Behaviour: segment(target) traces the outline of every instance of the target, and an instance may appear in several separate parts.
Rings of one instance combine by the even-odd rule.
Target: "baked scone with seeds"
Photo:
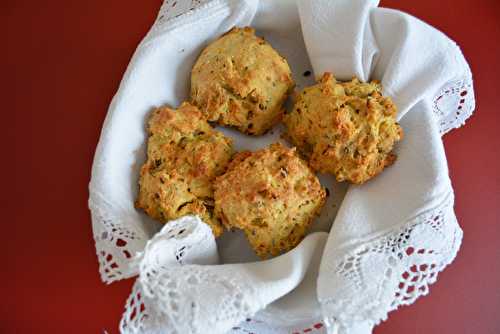
[[[247,27],[243,28],[234,28],[210,44],[202,51],[191,72],[191,102],[198,106],[208,120],[217,122],[221,125],[234,127],[246,134],[259,135],[265,132],[281,121],[284,113],[283,104],[294,85],[290,68],[286,60],[263,39],[255,35],[254,29]]]
[[[224,225],[229,228],[236,228],[244,230],[248,240],[258,256],[262,258],[289,250],[296,246],[304,237],[307,229],[321,209],[325,201],[326,194],[318,179],[305,162],[299,158],[294,148],[290,149],[278,143],[254,152],[244,152],[238,153],[230,164],[226,173],[216,178],[215,185],[215,215],[220,217]]]
[[[403,130],[396,121],[397,108],[389,97],[382,96],[381,91],[382,87],[378,82],[362,83],[357,78],[349,82],[339,82],[329,73],[325,73],[316,85],[306,88],[298,95],[292,112],[284,116],[284,122],[287,127],[287,136],[309,160],[311,167],[316,171],[333,174],[339,182],[346,180],[356,184],[361,184],[380,173],[387,166],[391,165],[397,157],[392,151],[395,143],[403,138]]]
[[[139,192],[135,207],[143,209],[152,218],[165,222],[189,214],[197,214],[211,227],[215,236],[219,236],[223,231],[223,227],[219,220],[213,214],[214,203],[213,196],[213,182],[216,176],[221,175],[226,169],[233,153],[231,140],[211,127],[197,108],[188,103],[184,103],[176,110],[166,107],[162,107],[153,111],[148,123],[148,129],[149,135],[147,149],[147,160],[141,169],[139,183]]]

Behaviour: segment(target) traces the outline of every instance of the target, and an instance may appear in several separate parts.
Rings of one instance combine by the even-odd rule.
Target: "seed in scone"
[[[293,110],[283,118],[287,128],[287,136],[309,160],[311,166],[315,171],[334,174],[339,182],[345,180],[358,184],[363,183],[380,173],[387,166],[391,165],[397,157],[393,152],[394,144],[403,138],[403,130],[396,121],[397,108],[390,98],[382,96],[381,91],[382,87],[378,82],[362,83],[357,79],[347,82],[339,82],[329,73],[325,73],[316,85],[306,88],[298,95]]]
[[[325,201],[326,194],[318,179],[308,166],[297,154],[294,149],[287,148],[280,144],[273,144],[267,148],[252,152],[243,152],[236,154],[229,166],[226,173],[216,178],[215,185],[215,215],[221,218],[224,225],[229,228],[238,228],[244,230],[246,236],[257,255],[263,258],[269,255],[275,255],[293,248],[304,238],[307,229],[321,209]]]
[[[149,136],[147,150],[147,160],[141,170],[139,182],[139,192],[135,207],[142,209],[151,217],[164,222],[189,214],[199,215],[212,229],[215,236],[219,236],[223,231],[220,220],[214,217],[213,212],[214,203],[213,198],[213,182],[216,176],[221,175],[225,170],[233,153],[231,140],[210,126],[196,107],[184,102],[176,111],[165,106],[154,110],[149,120],[148,127]]]
[[[259,135],[265,132],[281,121],[284,113],[283,104],[287,97],[294,87],[290,68],[286,60],[282,57],[265,41],[261,38],[256,36],[253,28],[234,28],[213,42],[204,49],[193,67],[191,74],[191,101],[198,106],[208,120],[216,122],[222,125],[235,127],[242,132],[253,135]]]

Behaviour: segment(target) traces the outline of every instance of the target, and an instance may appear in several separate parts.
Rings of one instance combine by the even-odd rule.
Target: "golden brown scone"
[[[378,174],[387,166],[391,165],[397,157],[392,151],[394,144],[403,137],[403,131],[395,119],[397,112],[396,107],[390,98],[381,95],[381,86],[378,82],[362,83],[357,79],[347,82],[337,82],[330,73],[325,73],[318,83],[303,90],[298,96],[292,112],[284,116],[284,122],[287,127],[287,136],[309,160],[311,167],[317,171],[334,174],[338,181],[348,180],[353,183],[361,184]]]
[[[149,119],[148,128],[149,135],[147,151],[148,159],[142,167],[139,182],[139,194],[135,206],[142,209],[150,216],[163,222],[189,214],[197,214],[211,227],[215,236],[219,236],[223,231],[222,223],[213,215],[213,182],[216,177],[224,172],[232,156],[232,141],[210,126],[196,107],[184,102],[177,110],[166,107],[159,108],[154,111]]]
[[[235,127],[242,132],[253,135],[261,135],[281,120],[284,113],[283,104],[294,85],[290,69],[286,60],[282,57],[262,38],[255,36],[253,28],[245,28],[234,28],[213,42],[203,50],[192,70],[191,77],[191,98],[193,103],[199,107],[209,121],[215,121],[222,125]]]
[[[230,164],[226,173],[216,178],[215,185],[215,215],[220,217],[224,225],[229,228],[234,227],[244,230],[253,249],[262,258],[292,249],[302,240],[308,227],[321,209],[325,201],[326,194],[318,179],[305,162],[299,158],[294,149],[289,149],[280,144],[273,144],[267,148],[252,152],[246,152],[238,153]]]

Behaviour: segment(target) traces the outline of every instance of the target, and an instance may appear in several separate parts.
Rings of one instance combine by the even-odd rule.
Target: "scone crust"
[[[277,142],[267,148],[252,152],[244,152],[238,153],[230,164],[226,173],[216,178],[215,185],[215,213],[228,228],[234,228],[243,229],[252,247],[258,256],[264,258],[270,255],[275,255],[293,248],[304,238],[307,229],[321,209],[325,201],[326,194],[318,179],[305,162],[299,158],[295,150],[287,148]]]
[[[247,27],[243,28],[234,28],[210,44],[202,51],[191,72],[191,102],[198,106],[208,120],[216,122],[222,125],[234,127],[246,134],[259,135],[264,133],[280,121],[284,114],[283,104],[294,85],[290,68],[285,58],[281,56],[263,39],[255,35],[254,29]]]
[[[219,220],[213,214],[213,182],[216,176],[221,175],[225,170],[233,153],[231,140],[210,126],[196,107],[184,102],[177,110],[166,107],[162,107],[155,110],[150,117],[148,124],[149,135],[147,149],[147,160],[141,168],[139,184],[139,192],[135,207],[143,209],[150,217],[164,222],[188,214],[197,214],[211,227],[215,236],[219,236],[223,232],[223,228]]]
[[[346,180],[356,184],[361,184],[380,173],[387,166],[391,165],[396,160],[396,155],[392,152],[394,144],[403,138],[403,130],[396,121],[397,108],[390,98],[382,96],[381,91],[382,87],[378,82],[362,83],[358,79],[354,79],[349,82],[337,82],[330,73],[325,73],[316,85],[306,88],[298,95],[292,112],[285,116],[284,121],[287,127],[287,136],[309,160],[311,167],[316,171],[333,174],[339,182]]]

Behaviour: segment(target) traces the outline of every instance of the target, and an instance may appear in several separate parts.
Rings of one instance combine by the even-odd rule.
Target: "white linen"
[[[353,332],[352,328],[361,321],[369,323],[360,332],[371,332],[371,327],[386,318],[387,312],[406,302],[394,296],[408,293],[412,297],[427,293],[427,282],[434,281],[428,277],[435,274],[453,259],[459,247],[462,233],[452,212],[453,194],[438,123],[431,107],[436,92],[448,83],[471,76],[469,68],[456,44],[434,28],[402,12],[377,7],[378,1],[372,0],[298,1],[304,38],[315,74],[331,72],[341,79],[349,79],[354,76],[367,80],[376,79],[381,81],[385,93],[393,98],[399,109],[398,117],[405,132],[405,139],[397,146],[398,161],[378,177],[362,186],[350,186],[331,230],[322,260],[318,282],[318,294],[324,314],[334,326],[340,326],[340,332]],[[443,219],[439,229],[431,227],[435,219]],[[416,273],[409,279],[402,277],[405,272]]]
[[[260,3],[256,0],[178,1],[177,6],[165,2],[154,25],[135,53],[109,109],[96,152],[89,189],[93,228],[102,279],[107,283],[140,274],[120,326],[124,333],[164,332],[223,333],[233,327],[233,332],[286,333],[312,327],[322,317],[332,333],[367,333],[392,310],[403,304],[410,304],[419,296],[428,292],[428,284],[436,281],[437,273],[453,260],[460,245],[462,233],[453,214],[453,194],[440,134],[462,124],[474,108],[471,72],[458,47],[439,31],[404,13],[378,7],[375,0],[298,0],[297,4],[284,0]],[[219,253],[209,227],[196,217],[186,217],[162,227],[132,207],[137,191],[138,170],[144,160],[145,120],[150,109],[163,104],[177,105],[188,96],[189,72],[197,56],[206,43],[235,25],[241,26],[253,24],[289,61],[299,88],[312,82],[300,74],[311,65],[316,76],[328,70],[342,80],[357,76],[364,80],[379,79],[399,108],[398,116],[406,136],[397,146],[398,161],[378,177],[362,186],[351,186],[336,213],[346,187],[322,176],[322,181],[333,186],[333,193],[315,229],[331,232],[313,232],[293,251],[268,261],[248,263],[253,257],[240,249],[238,236],[229,235],[218,241]],[[237,137],[237,148],[255,148],[279,139],[278,128],[275,133],[254,141],[226,130]],[[316,295],[314,290],[317,268],[320,261]],[[323,331],[325,327],[317,326],[314,330]]]

